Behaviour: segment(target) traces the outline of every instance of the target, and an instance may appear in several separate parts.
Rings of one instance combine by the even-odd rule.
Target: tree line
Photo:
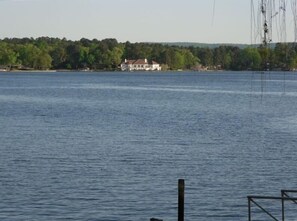
[[[243,70],[264,70],[268,69],[277,70],[292,70],[297,68],[297,46],[293,43],[278,43],[272,47],[260,47],[262,46],[241,48],[237,46],[226,46],[222,45],[215,48],[187,46],[168,45],[159,43],[129,43],[131,42],[120,43],[115,39],[112,38],[100,40],[95,39],[91,40],[83,38],[78,41],[57,38],[42,37],[38,38],[7,38],[0,40],[0,66],[9,69],[34,69],[38,70],[57,69],[62,69],[77,70],[81,69],[100,70],[118,70],[121,63],[125,58],[130,59],[146,58],[149,60],[153,60],[161,64],[163,70],[194,69],[202,69]]]

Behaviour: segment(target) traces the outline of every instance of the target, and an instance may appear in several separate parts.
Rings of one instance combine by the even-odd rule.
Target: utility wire
[[[214,0],[213,3],[213,7],[212,20],[212,27],[214,24],[215,10],[216,2],[216,0]]]

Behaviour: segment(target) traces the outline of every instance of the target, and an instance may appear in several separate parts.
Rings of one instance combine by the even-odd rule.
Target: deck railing
[[[252,205],[254,205],[257,207],[274,221],[285,221],[285,201],[291,201],[296,204],[297,204],[297,197],[291,197],[290,198],[289,193],[297,193],[297,190],[281,190],[281,195],[280,197],[270,196],[257,196],[253,195],[247,196],[248,200],[248,221],[252,221]],[[260,205],[259,200],[273,200],[280,201],[281,203],[281,220],[280,220],[267,209],[263,207],[265,206]],[[258,200],[257,202],[255,201]]]

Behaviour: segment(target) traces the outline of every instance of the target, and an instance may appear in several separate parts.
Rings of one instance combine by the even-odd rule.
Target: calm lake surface
[[[214,221],[247,220],[247,194],[280,196],[280,189],[297,189],[297,74],[280,72],[263,73],[243,72],[228,72],[124,73],[0,73],[0,221],[57,221],[61,220],[82,221],[148,221],[153,217],[172,221],[177,220],[177,180],[183,178],[186,183],[185,198],[185,221]],[[286,210],[287,220],[296,220],[297,207],[288,201]],[[272,210],[276,216],[280,217],[280,202],[273,202]],[[262,214],[257,220],[268,220],[269,217]],[[258,210],[254,207],[255,217]]]

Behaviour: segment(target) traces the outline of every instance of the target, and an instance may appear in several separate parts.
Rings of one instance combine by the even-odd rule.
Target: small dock
[[[289,203],[297,205],[297,190],[282,189],[279,196],[255,195],[247,195],[248,203],[248,221],[259,220],[285,221],[286,215],[286,205]],[[179,179],[178,182],[178,221],[184,221],[184,213],[185,179]],[[150,221],[163,221],[163,219],[155,218],[151,218]]]

